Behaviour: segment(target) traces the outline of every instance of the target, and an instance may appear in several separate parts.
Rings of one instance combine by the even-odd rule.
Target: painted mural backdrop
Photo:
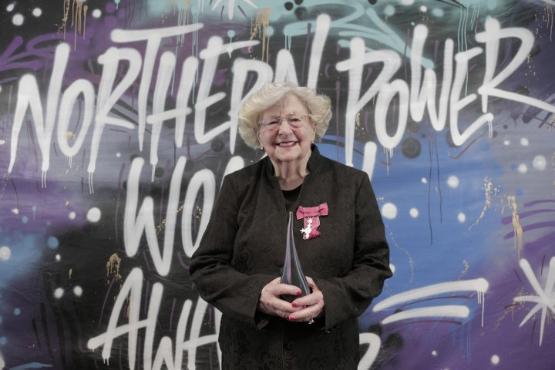
[[[554,0],[211,0],[70,0],[3,1],[0,11],[0,369],[218,369],[220,356],[216,342],[220,314],[197,297],[188,275],[188,264],[204,230],[224,175],[258,160],[264,154],[246,147],[237,134],[237,110],[244,97],[265,82],[288,80],[313,87],[332,98],[334,115],[328,132],[317,145],[326,156],[365,170],[372,179],[387,229],[395,274],[370,308],[360,318],[360,369],[554,369],[555,358],[555,93]]]

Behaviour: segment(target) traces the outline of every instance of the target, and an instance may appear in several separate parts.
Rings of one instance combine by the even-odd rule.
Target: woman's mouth
[[[293,146],[298,142],[294,141],[286,141],[278,143],[277,142],[277,146],[282,147],[291,147]]]

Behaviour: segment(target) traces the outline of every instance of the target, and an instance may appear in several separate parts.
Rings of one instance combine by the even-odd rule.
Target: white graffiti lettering
[[[140,320],[140,313],[144,274],[140,268],[134,268],[127,277],[117,297],[105,332],[90,339],[87,343],[87,347],[92,350],[102,347],[102,356],[105,362],[109,362],[114,340],[121,337],[127,337],[128,351],[127,355],[129,370],[135,369],[137,352],[139,344],[138,339],[139,330],[145,329],[142,368],[146,370],[158,370],[164,368],[175,370],[186,368],[195,369],[197,347],[217,343],[217,333],[200,336],[202,323],[208,309],[212,309],[202,298],[197,301],[195,310],[193,314],[191,327],[188,340],[186,338],[187,328],[192,304],[192,300],[184,300],[176,331],[174,349],[172,339],[166,336],[162,337],[153,359],[154,341],[158,316],[163,293],[163,284],[155,283],[152,287],[146,319]],[[126,311],[127,323],[118,325],[124,309],[127,300],[128,306]],[[183,352],[187,352],[187,365],[183,366]],[[220,313],[216,310],[215,321],[219,323]],[[216,332],[220,329],[216,325]]]
[[[409,114],[414,121],[421,122],[427,110],[431,125],[437,131],[443,130],[449,117],[449,131],[454,145],[462,145],[487,123],[491,133],[494,116],[487,111],[489,96],[534,106],[555,114],[555,106],[541,100],[500,89],[499,85],[509,77],[524,62],[533,45],[534,35],[525,28],[502,28],[497,20],[489,17],[485,23],[485,30],[476,34],[476,41],[485,44],[484,48],[476,47],[453,55],[453,40],[445,39],[442,84],[438,98],[436,72],[428,67],[421,73],[425,60],[422,55],[428,31],[425,25],[416,25],[410,52],[410,84],[401,79],[392,80],[401,66],[401,54],[391,50],[367,50],[363,38],[355,37],[350,41],[350,57],[335,64],[338,72],[348,72],[349,87],[345,115],[345,163],[352,166],[356,116],[376,97],[376,104],[374,114],[378,143],[391,152],[399,144],[405,133]],[[134,130],[135,123],[109,115],[112,108],[139,76],[137,138],[139,149],[143,149],[144,133],[147,123],[153,125],[150,146],[150,162],[153,172],[158,160],[158,146],[163,122],[175,118],[175,141],[177,148],[182,146],[187,114],[194,113],[194,138],[198,144],[207,143],[225,131],[229,131],[229,151],[234,154],[237,131],[237,113],[241,102],[252,91],[271,79],[298,82],[293,57],[287,49],[278,51],[275,70],[265,62],[240,58],[234,60],[232,66],[233,78],[228,121],[206,130],[206,113],[210,107],[223,101],[227,94],[222,91],[210,93],[219,58],[223,54],[231,55],[234,50],[256,46],[259,42],[255,40],[224,43],[220,37],[211,37],[199,56],[203,63],[194,108],[187,107],[195,83],[194,76],[199,68],[199,59],[191,56],[183,62],[175,109],[166,109],[165,104],[171,78],[175,73],[175,55],[171,52],[162,53],[154,89],[152,113],[148,114],[148,94],[162,38],[184,35],[201,29],[202,24],[146,30],[114,30],[111,36],[113,43],[147,42],[144,59],[134,48],[111,47],[99,57],[99,63],[103,66],[96,106],[88,170],[91,179],[94,172],[102,134],[106,124]],[[54,66],[46,100],[46,116],[44,113],[37,80],[31,75],[25,75],[20,79],[11,139],[9,173],[16,161],[20,133],[26,111],[30,110],[39,142],[42,164],[43,179],[49,167],[53,130],[58,117],[57,139],[65,155],[71,158],[81,149],[90,125],[91,91],[91,85],[79,80],[69,86],[60,99],[62,83],[70,52],[67,43],[57,46]],[[310,56],[307,85],[316,89],[322,55],[331,23],[329,15],[320,15],[317,20]],[[64,134],[68,118],[80,94],[90,111],[82,116],[83,124],[76,141],[70,146]],[[469,63],[484,54],[486,68],[482,84],[475,92],[461,97],[468,76]],[[500,40],[514,38],[521,41],[518,51],[509,64],[496,72]],[[482,99],[482,115],[461,131],[457,115],[477,98],[479,94]],[[386,120],[390,105],[397,96],[399,108],[395,133],[391,137],[386,130]],[[364,68],[376,62],[384,66],[374,81],[363,91],[362,78]],[[249,92],[243,91],[249,72],[257,73],[256,83]],[[124,61],[128,66],[124,76],[116,85],[115,74]],[[374,159],[364,157],[367,169]]]

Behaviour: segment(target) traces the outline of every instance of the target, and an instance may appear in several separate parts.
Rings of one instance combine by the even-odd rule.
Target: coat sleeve
[[[249,324],[255,325],[259,324],[256,315],[260,293],[262,288],[276,276],[261,274],[247,275],[236,270],[231,264],[233,253],[233,247],[238,226],[237,217],[240,201],[239,194],[235,191],[229,177],[225,177],[208,225],[198,248],[193,255],[191,260],[190,271],[191,278],[202,298],[220,310],[223,314]]]
[[[384,231],[384,227],[378,205],[367,175],[362,174],[355,202],[355,218],[354,257],[351,271],[344,276],[326,279],[315,279],[317,285],[322,291],[324,298],[325,329],[328,330],[345,320],[361,315],[370,304],[373,298],[379,295],[383,287],[384,280],[392,276],[389,266],[389,250]]]

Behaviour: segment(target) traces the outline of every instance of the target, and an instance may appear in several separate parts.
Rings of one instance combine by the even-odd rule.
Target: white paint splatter
[[[393,16],[395,13],[395,7],[390,4],[388,4],[384,9],[384,15],[388,17]]]
[[[447,184],[449,187],[454,189],[458,187],[460,182],[458,177],[454,175],[450,176],[449,176],[447,180]]]
[[[438,354],[436,350],[433,350],[431,353],[431,354],[433,357],[437,357],[437,353]]]
[[[77,285],[77,286],[74,287],[73,290],[74,295],[78,297],[81,297],[83,293],[83,291],[82,287]]]
[[[395,219],[397,216],[397,207],[392,203],[385,203],[382,208],[382,216],[387,219]]]
[[[70,220],[74,220],[76,217],[76,212],[72,211],[70,213],[69,211],[68,217]]]
[[[432,14],[436,17],[442,17],[444,16],[444,12],[442,8],[435,8],[432,10]]]
[[[14,215],[18,215],[20,211],[19,210],[18,208],[15,208],[11,209],[11,211]]]
[[[90,209],[89,209],[86,216],[87,220],[92,223],[95,223],[99,221],[101,217],[101,212],[99,208],[95,207],[94,207]]]
[[[117,158],[120,158],[121,157],[121,153],[119,152],[117,152],[116,155]]]
[[[427,8],[425,5],[423,5],[419,7],[420,11],[424,13],[427,12],[428,9]]]
[[[24,22],[24,17],[22,14],[18,13],[16,13],[12,18],[12,23],[16,26],[21,26]]]
[[[490,360],[493,365],[498,365],[500,362],[500,357],[497,355],[492,355],[491,359]]]
[[[37,8],[34,8],[32,12],[33,16],[38,18],[39,17],[42,15],[42,10],[40,8],[36,7]]]
[[[520,163],[522,164],[519,164],[517,169],[519,173],[524,174],[528,172],[528,166],[524,163]]]
[[[60,254],[56,254],[55,256],[55,260],[58,262],[61,261],[61,257]]]
[[[534,157],[533,162],[533,167],[537,170],[542,171],[546,169],[547,162],[545,157],[542,155],[538,155]]]
[[[64,289],[60,287],[54,290],[54,297],[57,299],[61,299],[64,294]]]
[[[11,249],[7,246],[4,246],[0,247],[0,261],[6,261],[10,259],[11,255]]]
[[[425,184],[429,183],[428,182],[427,178],[423,177],[421,179],[421,183]]]
[[[92,16],[95,18],[100,18],[102,14],[101,10],[99,9],[94,9],[92,12]]]
[[[413,4],[414,2],[414,0],[400,0],[400,4],[403,5],[408,6]]]
[[[484,204],[479,216],[469,228],[469,229],[476,225],[484,218],[487,211],[489,209],[492,207],[494,197],[500,190],[496,187],[495,187],[491,179],[486,177],[483,184],[484,194],[485,199]]]
[[[520,139],[520,145],[523,146],[528,146],[529,144],[529,140],[525,137],[524,137]]]
[[[519,264],[533,290],[535,291],[536,295],[532,295],[518,296],[512,299],[515,302],[524,302],[535,303],[534,307],[527,314],[519,325],[519,329],[521,327],[537,313],[541,310],[539,341],[539,346],[542,345],[544,331],[545,329],[547,316],[549,310],[551,315],[555,314],[555,303],[553,298],[555,295],[555,257],[551,257],[546,280],[542,278],[545,282],[545,288],[542,289],[540,283],[530,265],[526,259],[520,259]],[[537,321],[533,322],[537,325]]]
[[[393,274],[395,273],[396,269],[395,265],[390,263],[389,266],[389,267]]]
[[[419,210],[416,208],[411,208],[409,211],[410,216],[413,218],[417,218],[419,215]]]
[[[464,223],[466,220],[466,216],[463,212],[459,212],[457,216],[457,220],[461,223]]]
[[[503,143],[505,146],[509,146],[511,143],[509,139],[505,139],[503,142]]]
[[[14,7],[15,7],[15,3],[10,3],[6,8],[7,12],[9,12],[13,11]]]

